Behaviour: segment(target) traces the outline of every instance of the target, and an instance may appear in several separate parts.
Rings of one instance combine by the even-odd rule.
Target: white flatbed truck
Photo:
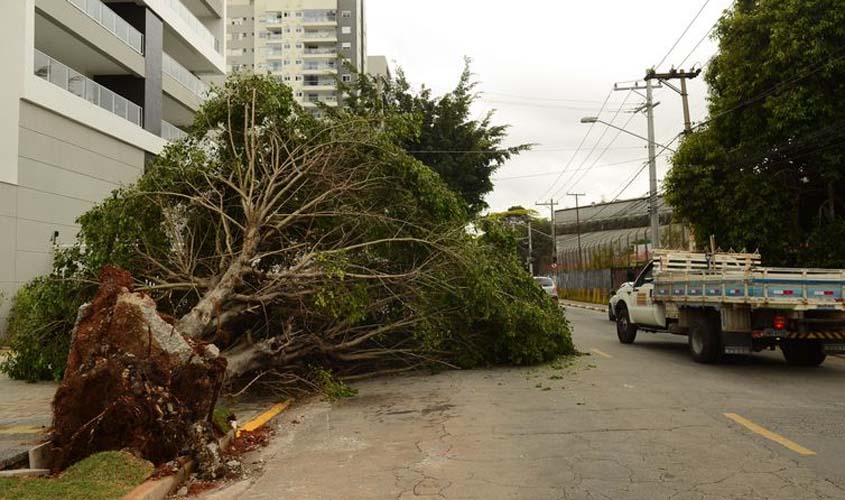
[[[655,250],[653,259],[640,273],[634,282],[622,286],[617,293],[619,297],[615,310],[617,335],[621,343],[630,344],[634,342],[638,331],[665,332],[687,336],[690,353],[696,362],[716,363],[726,354],[746,354],[779,347],[788,363],[803,366],[819,366],[825,361],[827,354],[845,352],[845,270],[838,270],[761,267],[759,254],[714,252],[704,253],[664,250]]]

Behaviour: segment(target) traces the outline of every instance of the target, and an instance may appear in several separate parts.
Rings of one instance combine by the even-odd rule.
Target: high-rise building
[[[224,75],[226,0],[9,0],[3,2],[0,31],[4,77],[0,83],[0,264],[0,331],[2,335],[10,299],[22,283],[51,270],[52,246],[72,243],[78,230],[75,219],[121,185],[131,183],[140,176],[151,159],[162,150],[167,141],[183,134],[181,128],[191,123],[208,87],[202,78]]]
[[[364,0],[228,0],[228,38],[227,61],[230,71],[252,71],[258,74],[270,73],[280,81],[292,88],[295,98],[306,107],[315,107],[317,101],[332,106],[340,105],[343,96],[338,91],[337,81],[352,83],[356,73],[367,72],[366,28]]]

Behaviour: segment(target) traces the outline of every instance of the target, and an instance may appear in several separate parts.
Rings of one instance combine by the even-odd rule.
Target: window
[[[341,29],[342,34],[351,34],[352,30],[350,26],[343,26]]]
[[[247,17],[233,17],[235,18],[230,18],[230,21],[231,25],[242,25],[247,21]]]
[[[293,64],[297,65],[301,65],[302,63],[302,61],[300,60],[295,60],[295,63]]]
[[[295,77],[295,81],[301,81],[302,79],[303,78],[299,75],[298,75],[296,76]]]
[[[342,42],[341,47],[343,49],[351,49],[352,45],[351,42]]]
[[[299,91],[301,92],[296,92],[296,97],[303,97],[303,92]]]
[[[302,11],[296,11],[295,14],[296,17],[302,17],[303,15]]]
[[[285,43],[284,46],[285,49],[290,49],[291,47],[292,46],[288,43]]]
[[[283,11],[283,17],[285,18],[289,17],[289,12],[285,11],[284,13]]]
[[[297,49],[301,49],[302,47],[302,43],[296,43],[296,47]]]
[[[284,81],[290,81],[291,79],[291,77],[289,76],[284,76]]]
[[[350,83],[352,80],[352,76],[348,74],[344,74],[346,75],[342,75],[342,82],[346,83]]]
[[[342,13],[341,17],[346,18],[351,18],[352,16],[352,12],[349,10],[343,10]]]

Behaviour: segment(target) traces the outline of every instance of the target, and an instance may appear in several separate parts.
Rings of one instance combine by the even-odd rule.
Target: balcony
[[[303,40],[316,41],[337,41],[337,34],[336,30],[324,30],[322,31],[305,31],[302,36]]]
[[[35,75],[65,90],[141,127],[143,126],[143,108],[93,81],[40,51],[35,48],[34,69]]]
[[[314,61],[305,61],[302,68],[303,72],[333,73],[337,71],[337,63],[333,60],[331,61],[320,62]]]
[[[128,23],[100,0],[66,0],[69,2],[141,55],[144,55],[144,35]]]
[[[302,18],[302,24],[307,26],[310,25],[336,25],[337,19],[336,14],[332,13],[325,13],[321,14],[305,14]]]
[[[219,41],[207,27],[179,0],[161,0],[175,12],[202,41],[206,46],[219,54],[223,54]]]
[[[336,47],[304,47],[303,54],[307,57],[320,57],[331,56],[333,57],[337,55],[337,51]]]
[[[319,79],[305,78],[302,83],[303,87],[313,90],[335,90],[337,86],[336,80],[332,79],[327,79],[323,78]]]
[[[338,102],[338,99],[336,95],[323,95],[311,94],[305,97],[304,103],[306,106],[311,105],[316,105],[317,103],[321,103],[330,106],[337,106]]]
[[[162,69],[164,73],[170,76],[197,96],[204,99],[210,87],[166,53],[163,53]]]
[[[161,133],[162,138],[168,141],[174,141],[182,139],[187,137],[187,133],[178,127],[166,121],[162,120]]]

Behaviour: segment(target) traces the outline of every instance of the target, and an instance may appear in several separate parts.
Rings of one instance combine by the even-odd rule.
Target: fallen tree
[[[294,103],[289,90],[267,77],[235,76],[204,105],[187,139],[170,145],[136,185],[122,189],[80,218],[79,245],[59,252],[53,277],[36,286],[75,283],[74,297],[93,296],[92,275],[106,265],[120,265],[135,277],[134,289],[156,301],[160,317],[167,317],[176,335],[190,345],[214,344],[226,359],[226,380],[234,393],[257,385],[286,392],[345,379],[431,367],[469,367],[502,363],[527,364],[546,361],[573,350],[564,314],[534,283],[518,262],[515,236],[490,220],[476,224],[480,237],[466,231],[471,221],[466,204],[447,188],[438,175],[396,146],[381,121],[341,115],[328,121],[314,120]],[[34,300],[14,312],[49,332],[52,325],[67,324],[66,314],[46,314]],[[66,377],[76,372],[75,339]],[[192,413],[198,419],[206,408]]]

